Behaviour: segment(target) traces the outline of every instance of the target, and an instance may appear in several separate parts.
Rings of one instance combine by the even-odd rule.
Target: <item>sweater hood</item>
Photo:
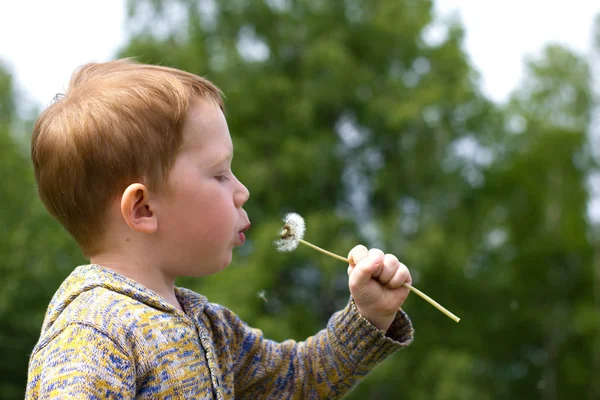
[[[181,313],[177,309],[156,293],[133,280],[104,267],[92,264],[77,267],[61,285],[53,297],[47,309],[42,329],[42,335],[50,329],[63,312],[68,307],[81,295],[97,288],[103,288],[136,300],[148,306],[170,313]],[[175,293],[181,304],[188,314],[201,312],[207,302],[205,297],[187,289],[175,287]]]

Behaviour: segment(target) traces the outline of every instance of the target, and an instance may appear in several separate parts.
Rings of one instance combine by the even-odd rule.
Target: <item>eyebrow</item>
[[[226,161],[229,161],[233,159],[233,153],[228,153],[223,156],[219,158],[217,162],[213,163],[213,167],[214,167],[221,164]]]

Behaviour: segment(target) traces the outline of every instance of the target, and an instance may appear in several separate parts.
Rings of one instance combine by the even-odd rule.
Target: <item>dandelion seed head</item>
[[[305,231],[305,223],[303,218],[298,213],[289,213],[283,218],[284,226],[280,233],[280,239],[275,242],[278,251],[287,252],[295,250],[297,247],[300,239],[303,239]]]
[[[258,292],[257,296],[265,302],[265,303],[269,301],[268,300],[266,296],[266,292],[264,290],[260,290],[262,291]]]

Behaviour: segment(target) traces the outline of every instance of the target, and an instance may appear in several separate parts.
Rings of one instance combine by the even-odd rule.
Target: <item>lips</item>
[[[249,222],[243,229],[238,232],[242,233],[246,231],[250,228],[251,224]]]
[[[243,229],[238,232],[239,242],[240,240],[240,245],[243,245],[245,241],[245,237],[244,232],[248,230],[250,227],[250,223],[248,223]]]

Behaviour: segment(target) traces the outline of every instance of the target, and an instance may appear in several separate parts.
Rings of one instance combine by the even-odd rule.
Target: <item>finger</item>
[[[369,256],[362,259],[353,269],[349,281],[350,290],[353,291],[362,289],[375,275],[379,275],[383,266],[383,253],[379,250],[373,249],[369,251]]]
[[[398,269],[396,271],[393,276],[387,284],[388,288],[395,289],[401,287],[405,283],[412,284],[412,280],[409,269],[403,264],[399,263]]]
[[[381,250],[375,248],[371,249],[370,249],[368,253],[368,257],[373,260],[373,262],[377,263],[379,266],[378,271],[377,269],[373,275],[374,278],[378,278],[380,275],[383,269],[384,258],[384,254]]]
[[[363,245],[357,245],[349,252],[348,257],[349,260],[351,265],[355,265],[357,264],[366,257],[368,256],[368,249]]]
[[[383,267],[381,273],[378,278],[379,282],[383,285],[386,285],[392,278],[396,272],[400,265],[400,263],[397,258],[397,257],[392,254],[385,254],[383,262]]]
[[[350,266],[348,266],[347,271],[349,277],[351,273],[353,268]]]

